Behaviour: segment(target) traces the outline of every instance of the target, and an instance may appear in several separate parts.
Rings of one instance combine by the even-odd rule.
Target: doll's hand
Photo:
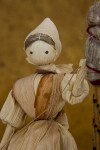
[[[84,68],[86,65],[86,59],[81,59],[79,65],[80,67]]]

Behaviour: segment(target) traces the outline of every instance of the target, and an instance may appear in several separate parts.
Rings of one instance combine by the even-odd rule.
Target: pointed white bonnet
[[[25,40],[26,41],[30,35],[33,35],[37,33],[42,33],[47,35],[51,37],[55,43],[56,52],[56,56],[55,60],[56,60],[60,53],[62,48],[61,43],[59,38],[59,34],[57,29],[55,25],[50,19],[51,18],[45,18],[41,24],[36,27],[33,31],[28,34]]]

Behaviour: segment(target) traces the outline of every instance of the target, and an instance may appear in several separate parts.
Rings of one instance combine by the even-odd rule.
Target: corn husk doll
[[[60,54],[61,50],[61,44],[56,26],[49,18],[46,18],[41,24],[30,33],[28,35],[25,40],[25,51],[27,55],[27,61],[32,64],[37,65],[38,67],[35,73],[27,77],[25,77],[16,81],[6,100],[0,113],[0,118],[3,122],[7,124],[7,126],[4,135],[0,144],[0,149],[7,150],[77,150],[77,146],[72,136],[68,130],[69,127],[66,114],[65,115],[64,108],[66,102],[67,102],[73,105],[82,102],[87,95],[88,95],[89,89],[87,82],[85,79],[86,72],[85,61],[86,60],[82,59],[79,64],[80,68],[76,74],[72,75],[73,68],[71,64],[65,65],[56,65],[52,63],[57,59]],[[34,120],[28,124],[28,125],[22,128],[23,124],[24,125],[26,114]],[[14,134],[15,128],[21,128],[21,129]]]

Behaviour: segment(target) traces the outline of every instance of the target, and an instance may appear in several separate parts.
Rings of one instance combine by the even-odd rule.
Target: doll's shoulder
[[[31,117],[32,117],[34,113],[33,111],[33,107],[31,106],[34,106],[35,96],[33,86],[33,82],[35,78],[36,74],[32,74],[32,75],[27,76],[23,78],[17,80],[14,84],[12,90],[12,94],[14,98],[18,103],[24,111],[25,113]]]
[[[34,79],[36,75],[37,74],[31,74],[31,75],[23,77],[24,78],[20,78],[16,80],[13,86],[18,85],[16,84],[21,84],[27,82],[34,80]]]
[[[14,82],[16,83],[16,82],[28,80],[33,78],[37,75],[36,74],[32,74],[18,79]]]
[[[23,89],[27,89],[31,87],[29,86],[32,86],[32,81],[34,81],[36,74],[32,74],[32,75],[27,76],[16,80],[14,84],[13,85],[12,91],[14,94],[14,91],[19,91]]]

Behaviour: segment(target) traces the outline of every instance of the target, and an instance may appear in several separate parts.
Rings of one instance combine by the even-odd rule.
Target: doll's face
[[[27,58],[29,62],[35,65],[46,65],[54,62],[54,58],[56,57],[56,51],[52,45],[50,45],[47,43],[43,41],[37,41],[33,43],[26,49],[26,53],[28,57],[29,58]]]

